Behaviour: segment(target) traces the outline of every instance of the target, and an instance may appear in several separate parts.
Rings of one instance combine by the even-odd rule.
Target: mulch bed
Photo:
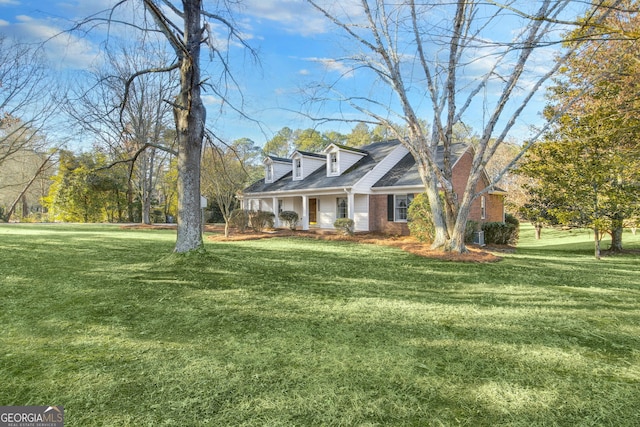
[[[241,234],[233,229],[228,238],[224,236],[224,227],[215,225],[206,225],[204,230],[207,234],[206,239],[210,241],[222,242],[227,241],[241,241],[285,237],[296,237],[313,238],[323,240],[336,240],[349,241],[367,244],[375,244],[396,247],[413,254],[428,258],[448,261],[482,263],[497,262],[503,258],[493,252],[512,252],[513,248],[507,246],[503,247],[479,247],[472,245],[467,246],[468,252],[461,254],[450,252],[431,250],[429,244],[422,243],[410,236],[391,236],[372,233],[358,233],[352,236],[343,236],[332,231],[322,230],[310,230],[310,231],[279,229],[262,232],[257,232],[249,230]],[[176,229],[176,224],[154,224],[150,225],[140,224],[129,224],[121,227],[140,229]]]
[[[429,244],[422,243],[410,236],[392,236],[370,233],[358,233],[352,236],[345,236],[329,231],[306,231],[298,230],[294,231],[283,229],[261,232],[248,231],[244,233],[232,232],[229,237],[225,238],[222,228],[212,227],[204,230],[214,233],[206,236],[207,240],[220,242],[227,241],[240,241],[284,237],[298,237],[313,238],[321,240],[336,240],[349,241],[367,244],[375,244],[396,247],[408,252],[424,257],[449,261],[484,263],[491,262],[496,262],[503,259],[492,252],[497,251],[507,252],[514,249],[508,247],[500,248],[480,248],[472,245],[467,246],[468,252],[463,254],[432,250]]]

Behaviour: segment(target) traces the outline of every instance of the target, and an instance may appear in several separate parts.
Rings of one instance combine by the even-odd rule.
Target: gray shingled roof
[[[411,154],[408,154],[399,162],[372,187],[376,188],[379,187],[418,186],[422,185],[416,162]],[[451,163],[455,164],[460,157],[469,149],[469,145],[460,143],[451,145]],[[443,167],[444,159],[444,146],[438,146],[436,161],[441,169]]]
[[[292,163],[292,159],[286,158],[278,157],[271,155],[266,156],[271,159],[273,161],[288,163]]]
[[[305,151],[296,150],[295,152],[300,154],[304,156],[314,157],[318,158],[322,158],[325,159],[326,157],[326,155],[318,153],[309,152]]]
[[[328,178],[324,164],[304,179],[296,181],[292,180],[292,172],[288,173],[275,182],[271,183],[265,183],[263,178],[243,190],[245,194],[281,191],[350,187],[357,183],[362,177],[372,170],[375,165],[387,156],[401,143],[397,140],[393,140],[370,144],[359,148],[360,151],[368,154],[339,176]],[[417,166],[411,154],[408,154],[399,162],[372,187],[380,187],[421,186],[422,182],[418,172]],[[453,144],[451,152],[452,156],[451,161],[453,165],[469,147],[467,144]],[[443,147],[439,145],[437,153],[437,161],[441,168],[443,164]]]
[[[370,144],[359,148],[359,150],[368,153],[346,171],[339,176],[331,177],[327,177],[325,165],[320,167],[304,179],[297,181],[292,180],[292,172],[288,173],[275,182],[271,183],[265,183],[263,179],[259,180],[242,191],[246,194],[279,191],[287,191],[344,187],[348,187],[352,186],[373,169],[375,165],[391,153],[400,143],[396,140],[392,140]]]

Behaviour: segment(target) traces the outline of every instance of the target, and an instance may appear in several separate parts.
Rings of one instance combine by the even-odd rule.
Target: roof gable
[[[422,186],[423,184],[414,158],[412,154],[408,154],[399,162],[386,174],[377,182],[373,186],[374,188],[387,187]],[[458,161],[471,147],[465,143],[451,144],[451,162],[453,167]],[[437,146],[436,161],[441,170],[444,166],[444,146]]]

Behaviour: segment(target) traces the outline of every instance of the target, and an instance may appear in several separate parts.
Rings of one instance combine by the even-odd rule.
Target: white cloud
[[[0,6],[9,5],[19,5],[19,1],[15,0],[0,0]]]
[[[311,57],[309,58],[304,58],[304,60],[313,62],[321,64],[328,72],[336,72],[342,75],[343,77],[348,78],[354,77],[355,72],[352,68],[348,67],[343,63],[331,58],[323,58]]]
[[[298,75],[299,74],[304,76],[309,75],[311,74],[309,70],[307,69],[302,69],[298,71]]]
[[[213,95],[202,95],[201,97],[204,104],[206,106],[220,105],[223,103],[221,99],[220,98]]]
[[[47,58],[60,68],[85,68],[96,61],[100,54],[100,50],[85,37],[78,37],[70,33],[66,33],[53,21],[39,19],[26,15],[19,15],[15,17],[15,22],[2,24],[4,33],[19,41],[30,43],[38,43],[45,42],[44,48]]]
[[[304,0],[247,0],[243,3],[247,6],[242,12],[258,20],[269,20],[281,24],[282,28],[287,31],[307,36],[326,33],[333,28],[333,24]],[[353,0],[340,2],[343,10],[352,10]]]

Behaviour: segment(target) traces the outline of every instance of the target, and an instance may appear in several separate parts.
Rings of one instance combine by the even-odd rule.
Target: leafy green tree
[[[568,225],[593,228],[595,236],[595,256],[600,257],[600,242],[603,232],[611,235],[612,241],[610,251],[622,251],[622,233],[624,220],[638,214],[640,190],[636,183],[640,182],[639,153],[637,149],[628,150],[586,126],[576,128],[572,126],[564,129],[563,139],[547,141],[536,146],[530,153],[525,163],[520,169],[520,173],[540,179],[540,185],[531,189],[530,210],[532,214],[537,210],[544,219],[549,215],[560,223]],[[584,122],[588,119],[570,121],[575,124]]]
[[[314,152],[314,153],[322,151],[328,144],[320,132],[314,129],[308,128],[308,129],[297,131],[294,142],[295,149],[308,152]]]
[[[334,143],[344,145],[347,143],[348,136],[336,131],[330,130],[328,131],[323,132],[322,136],[324,140],[325,140],[327,145]]]
[[[347,142],[346,140],[348,146],[357,147],[363,146],[371,143],[373,138],[366,123],[358,123],[347,136]]]
[[[271,155],[282,157],[287,157],[291,153],[294,141],[294,133],[289,127],[284,127],[279,130],[273,138],[265,143],[262,151],[264,156]]]
[[[530,196],[527,202],[518,207],[518,215],[523,219],[531,222],[535,230],[535,237],[538,241],[541,237],[541,233],[544,226],[550,226],[557,225],[558,221],[552,213],[555,206],[554,197],[549,197],[545,191],[546,187],[538,185],[539,186],[527,186],[526,188]]]
[[[165,221],[170,222],[176,218],[178,205],[177,190],[178,175],[177,168],[177,160],[174,156],[162,169],[159,170],[158,177],[157,193],[158,195],[158,205],[162,212]]]
[[[395,136],[390,132],[388,127],[381,125],[376,125],[371,132],[371,136],[372,142],[379,142],[389,140]]]
[[[52,178],[53,182],[44,201],[45,205],[49,210],[50,219],[55,221],[76,222],[114,222],[123,220],[126,206],[126,170],[117,167],[105,168],[108,162],[105,156],[99,153],[84,153],[77,156],[70,151],[62,150],[59,155],[59,166],[58,173]]]
[[[611,234],[611,251],[622,251],[622,233],[625,220],[638,215],[638,199],[640,195],[640,122],[638,115],[640,104],[637,94],[640,90],[640,48],[636,41],[623,36],[640,25],[638,13],[630,14],[621,10],[610,13],[603,21],[605,28],[618,28],[618,34],[580,42],[576,49],[576,54],[570,57],[550,93],[550,104],[544,114],[555,123],[544,142],[533,151],[520,171],[527,176],[538,179],[541,185],[532,188],[533,206],[542,213],[546,202],[551,206],[547,211],[561,223],[593,228],[596,242],[596,258],[600,256],[599,241],[603,233]],[[575,40],[583,40],[587,34],[583,28],[567,35],[568,44],[576,44]],[[623,2],[626,9],[639,6],[637,1]]]

